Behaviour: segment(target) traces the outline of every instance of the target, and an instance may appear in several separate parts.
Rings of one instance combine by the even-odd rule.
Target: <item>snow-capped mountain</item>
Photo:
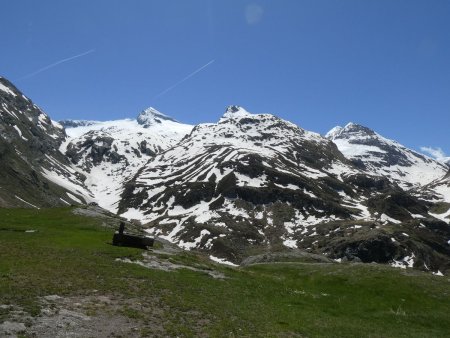
[[[334,142],[342,153],[356,165],[367,173],[380,175],[384,176],[404,189],[409,191],[410,195],[426,202],[438,203],[437,205],[429,210],[430,215],[447,223],[450,221],[450,195],[449,166],[442,161],[438,161],[407,148],[395,141],[387,139],[370,129],[350,122],[344,127],[335,127],[327,133],[326,137]]]
[[[408,189],[421,187],[441,178],[447,173],[448,169],[446,165],[405,147],[397,142],[386,138],[366,127],[354,123],[350,123],[343,127],[336,127],[329,131],[325,136],[336,144],[340,151],[358,167],[364,171],[371,174],[384,176],[404,189]]]
[[[66,137],[63,127],[53,121],[37,106],[6,79],[0,77],[0,165],[1,169],[0,182],[0,206],[36,207],[62,205],[77,203],[84,203],[91,198],[90,194],[83,184],[84,176],[72,168],[66,157],[57,150]]]
[[[191,131],[192,126],[180,123],[152,108],[148,108],[139,114],[136,120],[128,119],[102,122],[94,121],[66,121],[65,126],[75,126],[65,129],[68,137],[61,149],[75,165],[83,171],[87,177],[86,184],[95,196],[99,205],[113,212],[117,211],[118,203],[125,183],[133,177],[147,162],[152,157],[176,144],[183,137]]]
[[[402,190],[385,178],[365,173],[340,153],[334,143],[318,134],[306,131],[289,122],[269,114],[250,114],[241,107],[230,106],[217,124],[202,124],[195,127],[190,134],[174,147],[152,158],[127,186],[120,202],[119,213],[125,217],[142,220],[150,233],[167,239],[185,248],[206,250],[219,257],[238,262],[256,248],[299,248],[338,257],[358,257],[372,245],[384,248],[374,256],[368,255],[363,259],[387,262],[394,256],[400,260],[409,255],[411,250],[394,244],[383,230],[372,230],[412,221],[415,215],[426,223],[428,208],[416,198],[406,196]],[[323,240],[327,237],[332,246]],[[382,253],[386,247],[389,253]]]
[[[52,120],[5,79],[0,78],[0,182],[0,206],[40,207],[95,201],[105,208],[130,219],[138,219],[149,233],[166,238],[184,248],[203,250],[223,259],[238,263],[250,255],[272,251],[300,250],[325,255],[331,258],[367,262],[374,262],[444,271],[450,269],[450,177],[448,167],[383,137],[367,128],[353,124],[336,128],[323,137],[270,114],[252,114],[237,106],[230,106],[218,122],[193,126],[180,123],[152,108],[146,109],[137,118],[114,121],[63,121],[66,130]]]
[[[146,185],[150,191],[155,185],[167,188],[166,181],[177,184],[189,182],[208,182],[212,180],[219,182],[233,172],[237,186],[248,187],[265,187],[269,182],[264,174],[264,167],[285,168],[287,174],[293,174],[308,178],[318,179],[330,175],[327,171],[341,173],[341,167],[351,172],[353,168],[345,168],[346,159],[339,153],[332,143],[324,139],[318,134],[306,131],[289,122],[268,114],[254,115],[237,106],[230,106],[217,124],[201,124],[196,126],[189,135],[173,148],[152,159],[140,173],[135,183]],[[142,219],[149,220],[154,217],[144,211]],[[321,154],[317,154],[315,147],[325,148]],[[290,172],[290,166],[295,166],[295,172]],[[306,195],[313,192],[304,190]],[[263,158],[272,163],[263,162]],[[243,168],[249,167],[250,171]]]

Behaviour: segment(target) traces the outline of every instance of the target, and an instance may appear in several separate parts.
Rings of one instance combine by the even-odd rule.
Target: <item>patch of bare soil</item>
[[[112,296],[96,295],[68,297],[62,297],[55,295],[50,295],[40,299],[41,305],[41,313],[34,318],[16,306],[9,306],[8,319],[0,324],[0,337],[16,337],[20,336],[46,338],[83,338],[94,337],[98,338],[117,337],[168,337],[163,326],[164,320],[164,310],[160,307],[142,303],[137,299],[120,299]]]

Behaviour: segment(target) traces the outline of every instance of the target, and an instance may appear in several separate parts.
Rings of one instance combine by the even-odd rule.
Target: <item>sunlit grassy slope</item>
[[[200,254],[181,253],[169,258],[172,262],[182,262],[188,265],[218,270],[226,275],[225,279],[215,279],[204,273],[183,269],[169,272],[148,269],[137,265],[117,262],[116,258],[128,257],[134,260],[141,257],[142,250],[110,246],[112,230],[101,226],[101,220],[73,215],[70,208],[41,210],[0,209],[0,304],[14,304],[22,307],[35,316],[40,314],[39,297],[55,294],[65,296],[97,294],[112,295],[119,299],[140,299],[143,311],[116,309],[142,323],[142,337],[150,333],[146,325],[146,308],[161,308],[160,324],[168,336],[216,336],[287,337],[291,336],[324,337],[442,337],[450,335],[450,283],[447,277],[440,277],[411,270],[405,271],[377,265],[318,264],[301,262],[258,265],[242,268],[230,268],[213,264]],[[0,323],[9,317],[8,310],[0,310]]]

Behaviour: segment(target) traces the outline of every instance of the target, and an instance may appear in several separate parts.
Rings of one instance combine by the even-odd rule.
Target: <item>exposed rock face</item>
[[[80,127],[91,126],[99,123],[99,121],[81,120],[61,120],[57,122],[65,128],[73,128]]]
[[[39,207],[71,204],[82,202],[89,198],[89,193],[83,185],[84,176],[72,169],[68,160],[58,149],[66,136],[63,127],[53,121],[37,106],[8,81],[0,77],[0,173],[0,206],[9,207],[19,206],[24,207]],[[56,176],[64,178],[64,184],[59,184]]]
[[[83,140],[76,144],[70,142],[67,147],[66,154],[74,164],[84,165],[83,169],[90,173],[91,166],[96,166],[105,161],[114,164],[119,163],[122,159],[125,165],[129,165],[126,157],[117,153],[117,147],[113,148],[113,143],[114,139],[107,134],[88,132]],[[85,161],[81,164],[82,157],[83,153],[87,153],[91,161]]]

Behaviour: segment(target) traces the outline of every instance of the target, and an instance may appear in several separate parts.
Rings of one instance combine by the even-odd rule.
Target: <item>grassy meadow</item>
[[[138,324],[135,336],[224,337],[450,337],[450,281],[447,276],[441,277],[413,270],[402,270],[374,264],[334,264],[295,262],[273,263],[234,268],[212,263],[202,253],[182,252],[171,255],[153,253],[158,259],[203,269],[199,271],[184,269],[165,271],[117,261],[118,258],[141,260],[143,250],[111,246],[112,230],[100,219],[73,215],[71,208],[38,210],[24,209],[0,209],[0,304],[18,306],[35,318],[41,317],[42,297],[49,295],[72,297],[102,295],[115,299],[116,306],[93,307],[82,309],[87,316],[120,314]],[[0,323],[9,319],[12,311],[0,306]],[[216,280],[203,271],[216,270],[226,276]],[[28,337],[25,329],[22,337]]]

